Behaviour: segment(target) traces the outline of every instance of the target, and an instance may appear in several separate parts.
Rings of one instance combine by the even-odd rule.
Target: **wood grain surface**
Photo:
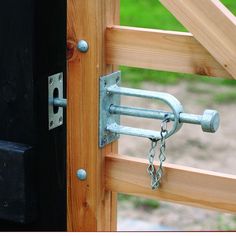
[[[165,71],[179,72],[217,77],[231,78],[232,76],[224,69],[222,65],[218,63],[204,47],[193,37],[191,33],[169,31],[120,26],[113,25],[115,26],[108,27],[106,31],[106,57],[107,63],[112,64],[160,70]]]
[[[98,143],[99,85],[99,77],[114,71],[113,65],[107,65],[105,58],[105,30],[107,25],[112,24],[119,24],[119,0],[68,0],[67,30],[68,48],[68,105],[67,109],[68,121],[67,145],[68,149],[67,160],[67,190],[68,204],[67,219],[68,231],[112,231],[116,229],[116,195],[110,191],[105,191],[105,155],[112,151],[117,152],[117,144],[113,143],[102,150],[98,147]],[[89,45],[89,49],[87,53],[81,53],[76,48],[77,42],[82,39],[86,40]],[[78,169],[85,169],[87,173],[87,179],[84,181],[77,180],[76,173]]]

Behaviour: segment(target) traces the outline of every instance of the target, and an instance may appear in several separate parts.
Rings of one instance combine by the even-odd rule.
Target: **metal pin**
[[[53,101],[53,105],[57,107],[62,107],[66,108],[67,106],[67,99],[59,98],[54,98]]]

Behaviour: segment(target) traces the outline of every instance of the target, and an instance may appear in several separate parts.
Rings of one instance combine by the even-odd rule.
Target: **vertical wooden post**
[[[67,20],[68,56],[68,104],[67,113],[68,117],[67,136],[68,157],[67,166],[67,182],[68,189],[67,193],[68,203],[67,219],[68,231],[114,231],[116,226],[116,194],[105,191],[105,162],[104,158],[106,154],[112,151],[117,153],[117,144],[110,145],[102,150],[98,146],[99,89],[99,77],[113,71],[113,65],[105,65],[105,30],[108,25],[119,23],[119,0],[68,0]],[[86,40],[89,45],[89,49],[87,53],[81,53],[76,48],[77,42],[82,39]],[[86,169],[87,175],[86,181],[80,181],[76,176],[77,169]]]

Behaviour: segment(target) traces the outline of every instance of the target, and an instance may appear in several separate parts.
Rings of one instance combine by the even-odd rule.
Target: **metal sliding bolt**
[[[219,127],[220,120],[218,111],[212,110],[205,110],[203,114],[204,115],[198,115],[186,113],[180,113],[179,116],[179,122],[181,123],[185,123],[201,125],[201,127],[204,132],[208,132],[212,133],[216,132]],[[123,106],[111,105],[108,111],[112,114],[125,115],[139,117],[154,119],[164,119],[166,114],[168,114],[170,119],[170,120],[174,121],[175,117],[173,113],[169,113],[162,111],[139,108]]]
[[[67,104],[67,99],[61,98],[54,98],[53,101],[53,105],[57,107],[61,107],[66,108]]]
[[[78,43],[77,47],[80,52],[85,53],[88,51],[89,47],[88,43],[84,40],[80,40]]]
[[[83,169],[79,169],[76,174],[78,178],[78,179],[84,181],[82,180],[86,180],[87,176],[87,174],[85,170]]]

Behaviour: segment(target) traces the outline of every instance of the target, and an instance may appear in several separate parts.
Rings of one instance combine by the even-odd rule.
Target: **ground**
[[[174,95],[183,104],[185,112],[197,114],[202,114],[205,109],[215,109],[219,111],[221,119],[220,129],[214,134],[203,133],[200,126],[184,124],[181,130],[167,141],[167,158],[166,162],[173,163],[220,172],[232,174],[236,174],[236,160],[235,156],[236,150],[236,141],[235,137],[236,129],[235,121],[236,111],[235,86],[218,85],[199,82],[196,80],[184,80],[175,85],[163,85],[147,82],[142,83],[142,89],[166,92]],[[236,230],[236,215],[223,213],[163,202],[160,202],[153,207],[148,201],[147,204],[134,204],[138,201],[133,198],[127,199],[121,196],[118,206],[118,230],[204,230]],[[120,137],[119,149],[119,153],[137,157],[146,158],[149,149],[150,141],[142,138],[137,138],[126,136]],[[145,123],[145,119],[137,119],[130,117],[123,117],[122,122],[123,124],[135,127],[140,127],[158,130],[160,125],[158,121],[152,119]],[[137,98],[124,97],[122,103],[127,105],[143,107],[154,109],[165,109],[165,107],[155,101],[149,101]]]

